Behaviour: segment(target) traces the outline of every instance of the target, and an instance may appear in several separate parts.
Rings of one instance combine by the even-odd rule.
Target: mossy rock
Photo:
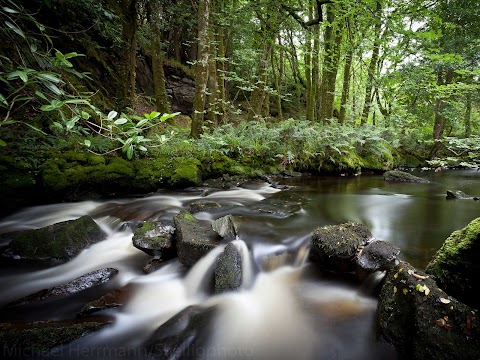
[[[177,245],[178,258],[181,263],[187,266],[193,266],[196,262],[219,244],[220,237],[213,229],[210,223],[206,222],[201,222],[195,218],[192,214],[182,209],[174,218],[175,228],[175,237]]]
[[[19,257],[25,260],[32,260],[45,262],[54,264],[55,263],[68,261],[79,253],[85,248],[90,246],[105,239],[107,235],[95,222],[90,216],[83,216],[78,219],[59,223],[39,229],[22,231],[10,242],[9,247],[4,254],[15,258]]]
[[[225,248],[222,254],[216,260],[214,273],[215,287],[215,292],[220,293],[230,291],[234,291],[240,288],[243,280],[242,269],[242,258],[240,253],[234,244],[229,243]]]
[[[390,182],[398,182],[419,183],[427,183],[431,182],[429,180],[418,177],[406,172],[396,170],[392,170],[384,173],[384,180]]]
[[[310,255],[313,261],[321,267],[327,270],[338,272],[350,272],[355,270],[355,258],[360,249],[372,238],[372,235],[365,225],[357,223],[348,222],[343,224],[335,225],[330,225],[318,228],[313,233],[310,240],[312,246]]]
[[[468,224],[465,228],[453,232],[445,241],[426,268],[426,272],[433,275],[440,287],[453,296],[475,308],[480,309],[480,300],[478,296],[478,281],[480,278],[480,218],[477,218]]]
[[[173,226],[169,224],[158,223],[151,221],[146,221],[140,225],[137,229],[135,229],[132,241],[134,246],[148,254],[154,256],[161,256],[162,259],[173,258],[176,254],[175,244],[173,235],[175,230]]]
[[[193,186],[201,184],[201,170],[200,168],[201,164],[199,160],[194,158],[185,158],[181,157],[179,158],[175,158],[173,162],[173,173],[171,177],[170,182],[173,186],[178,187]]]
[[[80,189],[89,190],[94,189],[100,192],[108,192],[120,189],[128,189],[133,187],[136,172],[133,163],[118,157],[104,157],[86,153],[82,153],[68,152],[60,157],[48,160],[42,167],[41,174],[44,186],[48,192],[49,191],[64,193],[71,191]]]
[[[154,191],[163,186],[166,186],[169,182],[173,174],[173,166],[171,157],[161,156],[153,159],[141,159],[134,162],[136,170],[135,183],[136,188],[147,191]]]
[[[54,348],[80,338],[92,332],[97,331],[106,325],[106,322],[90,321],[69,322],[63,321],[37,321],[28,323],[0,323],[0,342],[3,346],[3,355],[9,358],[25,359],[32,358],[42,358],[50,352]]]
[[[443,360],[458,359],[472,360],[480,358],[480,331],[476,311],[470,307],[460,302],[439,288],[433,279],[429,278],[425,273],[416,269],[406,262],[401,262],[387,271],[385,283],[380,293],[377,312],[378,327],[381,335],[386,341],[394,345],[402,359],[422,360],[427,359]]]

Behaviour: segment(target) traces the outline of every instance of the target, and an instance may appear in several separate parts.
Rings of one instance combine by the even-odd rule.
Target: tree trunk
[[[435,120],[433,132],[433,139],[436,140],[440,139],[443,133],[445,126],[444,110],[446,103],[446,98],[440,97],[437,101],[435,112]],[[446,70],[445,79],[443,79],[443,73],[441,69],[437,75],[437,82],[440,86],[441,84],[448,85],[452,83],[454,71],[450,68]]]
[[[135,96],[136,61],[136,45],[137,15],[136,0],[121,0],[120,5],[122,25],[122,34],[121,36],[123,44],[122,53],[122,58],[120,62],[120,70],[117,94],[117,102],[120,110],[123,110],[128,107],[133,107]]]
[[[381,36],[380,35],[382,22],[381,21],[382,6],[381,1],[376,1],[376,20],[374,28],[374,35],[375,37],[373,46],[372,55],[368,70],[368,75],[367,79],[365,97],[365,101],[361,121],[362,125],[367,123],[373,98],[372,92],[373,86],[374,77],[376,72],[379,55],[380,47]]]
[[[264,45],[262,53],[260,58],[258,74],[258,83],[256,87],[251,94],[250,101],[250,105],[249,118],[251,119],[261,117],[265,99],[266,97],[265,87],[267,83],[268,75],[268,69],[269,57],[271,52],[272,44],[270,40],[271,39],[267,39]]]
[[[339,123],[343,125],[345,123],[348,98],[349,96],[350,81],[351,75],[351,67],[353,59],[353,48],[349,47],[347,51],[345,62],[344,72],[343,77],[343,85],[341,98],[341,102],[339,116]]]
[[[305,40],[305,53],[304,57],[305,67],[306,91],[306,119],[313,122],[315,113],[314,106],[314,82],[312,74],[312,29],[308,28],[306,31]],[[309,12],[309,20],[313,20],[313,8],[310,0],[308,8]]]
[[[205,102],[205,97],[208,79],[208,66],[209,52],[208,39],[209,17],[209,10],[210,0],[199,0],[198,15],[198,45],[196,69],[196,81],[194,101],[192,115],[191,132],[190,136],[194,138],[199,138],[201,133],[204,118]]]
[[[335,23],[335,9],[332,4],[327,11],[327,20],[329,25],[326,28],[324,37],[325,41],[325,53],[324,55],[321,88],[320,93],[320,99],[319,120],[323,122],[325,126],[328,122],[328,119],[332,118],[333,116],[335,93],[336,77],[338,72],[340,52],[340,47],[342,38],[342,34]]]
[[[320,27],[318,24],[314,26],[313,33],[313,43],[312,66],[312,103],[314,110],[314,119],[318,117],[317,103],[320,85],[320,72],[319,65],[320,43]],[[315,7],[315,14],[317,11]]]
[[[225,82],[225,63],[224,59],[226,56],[225,47],[224,28],[220,26],[218,36],[218,54],[219,60],[217,61],[217,65],[218,95],[218,99],[219,111],[218,120],[220,124],[225,124],[225,118],[227,110],[226,106],[227,102]]]
[[[171,110],[167,95],[166,89],[164,69],[164,53],[162,47],[161,39],[160,18],[162,10],[158,1],[159,0],[150,0],[148,3],[149,8],[148,19],[152,27],[153,32],[152,47],[152,67],[153,77],[154,95],[156,103],[156,108],[158,112],[165,113],[170,113]]]
[[[282,106],[281,101],[281,91],[279,83],[279,77],[276,68],[275,59],[274,48],[272,48],[271,59],[272,73],[275,89],[277,93],[276,96],[277,118],[280,120],[284,119],[283,118]]]
[[[466,95],[466,101],[465,120],[465,137],[468,138],[471,136],[471,122],[472,102],[472,95],[469,89]]]
[[[213,22],[210,22],[209,38],[210,46],[209,68],[208,83],[208,102],[207,100],[208,107],[207,118],[211,127],[217,126],[217,107],[218,103],[217,99],[218,95],[218,82],[217,75],[216,52],[215,38],[214,31],[214,27]]]

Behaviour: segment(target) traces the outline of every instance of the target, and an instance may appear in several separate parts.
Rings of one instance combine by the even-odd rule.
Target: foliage
[[[480,167],[480,136],[475,135],[468,138],[447,137],[437,142],[442,143],[443,148],[438,157],[427,162],[432,166],[446,168],[451,167],[459,167],[476,168]]]

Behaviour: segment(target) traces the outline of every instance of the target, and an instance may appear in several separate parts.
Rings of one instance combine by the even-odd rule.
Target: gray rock
[[[397,182],[404,182],[423,183],[430,183],[430,181],[429,180],[418,177],[406,172],[396,170],[392,170],[384,173],[384,180],[386,181]]]
[[[192,214],[184,210],[183,210],[174,217],[175,229],[176,227],[175,235],[177,246],[178,258],[181,263],[189,267],[193,265],[202,257],[219,244],[219,236],[212,228],[211,224],[207,222],[201,222],[195,218]]]
[[[362,224],[350,222],[338,225],[331,225],[318,228],[314,231],[310,240],[312,246],[310,254],[312,260],[318,265],[330,271],[349,272],[355,270],[355,259],[357,254],[367,243],[372,237],[372,235],[366,226]]]
[[[144,273],[149,274],[158,270],[166,263],[161,259],[156,257],[151,259],[144,265],[143,270]]]
[[[148,254],[154,256],[162,256],[163,259],[171,258],[175,256],[175,244],[173,235],[175,230],[174,226],[170,224],[160,223],[151,221],[147,221],[139,225],[138,229],[135,229],[132,241],[134,246]]]
[[[480,354],[480,336],[478,323],[475,310],[451,297],[438,287],[434,280],[405,262],[401,262],[387,271],[386,280],[379,297],[377,316],[378,326],[382,337],[388,342],[394,345],[402,358],[417,360],[430,359],[441,360],[460,359],[469,360],[478,359]]]
[[[103,240],[108,236],[95,222],[90,216],[83,216],[78,219],[59,223],[39,229],[22,231],[10,242],[9,246],[3,255],[11,258],[38,261],[52,264],[52,265],[67,261],[79,254],[83,249]]]
[[[35,293],[15,301],[8,304],[5,306],[11,306],[28,304],[33,302],[40,301],[50,298],[72,295],[105,283],[112,279],[118,272],[118,270],[113,268],[105,268],[90,272],[67,283],[47,289],[41,290]]]
[[[150,337],[143,346],[147,351],[150,359],[206,359],[206,356],[201,356],[198,354],[205,354],[205,346],[211,333],[214,321],[214,316],[216,311],[215,307],[206,308],[199,306],[189,306],[160,326]]]
[[[400,249],[388,241],[378,240],[372,242],[365,246],[357,257],[356,263],[357,265],[357,270],[356,270],[358,278],[362,281],[370,274],[376,271],[383,271],[394,265],[398,254],[400,253]]]
[[[463,192],[458,190],[454,191],[450,190],[447,190],[446,193],[446,198],[449,199],[470,199],[474,199],[474,197],[468,195]]]
[[[217,210],[221,208],[221,204],[214,202],[193,202],[195,203],[191,203],[189,209],[191,213],[204,212],[210,212],[213,210]]]
[[[28,359],[64,358],[65,354],[62,356],[51,352],[54,348],[73,341],[100,329],[108,323],[97,321],[47,321],[0,323],[0,343],[3,344],[3,355],[9,358]]]
[[[240,288],[243,280],[242,273],[242,257],[236,246],[229,242],[225,248],[222,254],[218,257],[216,261],[214,274],[215,284],[215,292],[220,293],[228,291],[234,291]]]
[[[77,318],[91,315],[93,313],[103,310],[111,308],[118,307],[122,305],[127,301],[130,296],[132,292],[133,287],[130,283],[123,287],[118,289],[113,290],[99,298],[84,305],[81,310],[77,314]]]
[[[238,234],[238,227],[232,215],[227,215],[214,221],[212,225],[213,230],[217,233],[223,238],[227,240],[232,240],[236,238]]]
[[[480,217],[469,223],[465,228],[453,232],[445,241],[426,268],[426,272],[434,276],[439,286],[453,296],[465,303],[475,308],[480,309],[480,300],[478,296],[478,282],[480,278]]]

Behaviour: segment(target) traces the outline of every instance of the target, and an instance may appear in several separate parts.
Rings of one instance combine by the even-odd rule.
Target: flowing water
[[[116,267],[120,273],[109,283],[60,300],[53,299],[0,312],[0,320],[61,320],[73,318],[86,302],[93,300],[113,289],[124,287],[128,294],[123,306],[100,312],[114,319],[111,324],[96,333],[55,349],[52,358],[129,359],[149,359],[151,347],[145,347],[152,335],[182,338],[176,351],[166,359],[391,359],[397,357],[394,349],[378,340],[375,328],[376,300],[369,291],[381,281],[382,274],[376,274],[360,286],[350,279],[322,272],[308,261],[309,239],[312,231],[318,226],[354,221],[366,224],[376,238],[390,241],[402,249],[401,257],[422,269],[448,235],[480,215],[480,202],[471,200],[445,200],[446,189],[461,190],[470,195],[480,195],[480,172],[466,171],[426,172],[419,175],[434,181],[429,184],[409,184],[387,183],[379,175],[363,175],[356,177],[300,177],[281,180],[288,188],[281,191],[263,183],[253,183],[242,188],[214,192],[199,188],[176,193],[160,192],[149,196],[100,201],[54,204],[25,209],[0,220],[0,233],[41,227],[89,214],[109,233],[107,239],[92,246],[67,263],[47,269],[36,266],[1,264],[0,271],[1,306],[34,292],[68,282],[88,272],[105,267]],[[226,243],[213,250],[188,270],[176,260],[169,261],[159,270],[145,276],[141,268],[151,257],[133,247],[128,221],[147,219],[171,220],[174,214],[197,201],[216,201],[224,206],[218,210],[194,214],[199,219],[210,221],[231,213],[238,223],[240,237],[232,242],[242,255],[243,283],[239,291],[215,295],[211,290],[214,264]],[[186,331],[186,325],[179,320],[172,336],[172,327],[166,327],[174,316],[191,306],[207,316],[205,326],[200,322],[195,331]]]

